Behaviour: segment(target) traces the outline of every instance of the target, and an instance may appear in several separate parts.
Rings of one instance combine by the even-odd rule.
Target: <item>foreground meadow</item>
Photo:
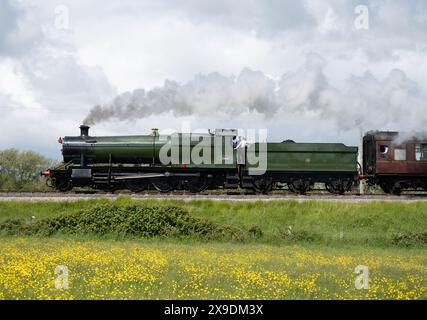
[[[400,249],[387,252],[380,250],[310,248],[297,246],[275,247],[263,245],[195,244],[148,243],[107,241],[103,242],[56,239],[35,239],[15,238],[0,242],[0,299],[7,299],[427,299],[427,260],[422,251]],[[369,289],[356,289],[354,284],[356,276],[354,270],[357,265],[369,266]],[[55,289],[57,276],[54,269],[59,265],[68,266],[68,289]]]
[[[247,203],[179,202],[133,201],[121,199],[112,203],[126,214],[126,205],[163,207],[166,202],[191,213],[190,217],[181,213],[180,233],[159,233],[154,237],[138,237],[138,220],[117,219],[117,211],[107,215],[97,205],[106,201],[67,203],[0,203],[0,226],[7,225],[12,230],[26,234],[0,234],[0,299],[427,299],[427,251],[425,241],[427,217],[427,203],[387,204],[383,203],[361,204],[280,201],[269,203]],[[364,265],[368,268],[368,289],[357,289],[355,268]],[[107,219],[100,222],[99,215],[115,220],[115,225],[127,227],[112,234],[104,234],[111,222]],[[230,226],[234,235],[237,229],[239,238],[224,238],[224,226]],[[169,232],[170,228],[159,229],[155,219],[149,220],[156,231]],[[189,235],[188,228],[203,226],[200,232]],[[58,228],[63,233],[51,234],[52,229]],[[145,212],[133,211],[133,218]],[[70,221],[76,221],[72,228],[66,225]],[[68,215],[76,210],[84,210],[77,214]],[[213,231],[220,229],[219,239]],[[123,229],[134,233],[124,235]],[[65,232],[85,232],[71,235]],[[9,219],[17,217],[21,223]]]

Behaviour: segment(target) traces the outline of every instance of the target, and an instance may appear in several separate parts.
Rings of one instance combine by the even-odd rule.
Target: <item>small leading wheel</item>
[[[65,192],[70,191],[73,187],[71,181],[63,179],[53,179],[52,182],[56,189],[61,192]]]
[[[54,182],[53,184],[52,178],[48,177],[46,180],[46,186],[50,187],[48,188],[53,188],[54,186]]]

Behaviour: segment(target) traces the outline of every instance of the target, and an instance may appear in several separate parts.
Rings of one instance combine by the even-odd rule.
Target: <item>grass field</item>
[[[393,203],[378,202],[356,203],[313,201],[232,202],[131,200],[127,198],[121,198],[113,203],[118,206],[133,204],[147,206],[173,205],[185,209],[192,216],[241,230],[247,236],[237,240],[211,240],[181,237],[125,238],[112,234],[101,236],[93,234],[75,235],[57,234],[49,237],[0,234],[0,299],[103,299],[107,298],[130,299],[369,299],[427,299],[427,202]],[[37,221],[93,207],[108,200],[93,200],[72,202],[0,202],[0,223],[12,218],[22,218],[26,221]],[[68,268],[69,290],[55,289],[55,267],[62,264]],[[369,267],[369,289],[356,289],[354,284],[357,275],[354,270],[359,264]]]

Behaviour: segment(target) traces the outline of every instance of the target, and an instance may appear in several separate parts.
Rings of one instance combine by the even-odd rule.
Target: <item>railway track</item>
[[[134,193],[129,192],[111,193],[77,192],[64,193],[46,192],[0,192],[0,201],[71,201],[95,199],[116,199],[121,196],[125,196],[134,199],[163,199],[190,200],[245,201],[260,201],[285,200],[308,201],[314,200],[359,202],[374,201],[427,201],[427,194],[405,194],[397,196],[382,194],[367,194],[361,195],[357,194],[337,195],[326,193],[314,192],[303,195],[299,195],[290,193],[276,192],[266,195],[262,194],[248,193],[230,192],[226,193],[222,192],[205,192],[194,194],[187,192],[175,191],[177,192],[163,193],[150,192]]]

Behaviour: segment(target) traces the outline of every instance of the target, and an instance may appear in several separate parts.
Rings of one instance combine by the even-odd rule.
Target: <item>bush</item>
[[[423,245],[427,244],[427,232],[421,233],[408,233],[398,232],[400,233],[395,233],[391,236],[391,240],[393,244],[402,246],[406,246],[406,247],[414,245]]]
[[[259,226],[255,225],[248,230],[248,231],[251,237],[256,238],[261,238],[263,236],[263,232],[262,230]]]
[[[187,237],[211,240],[216,239],[243,240],[243,234],[241,230],[233,227],[216,224],[206,219],[192,217],[188,212],[181,208],[173,206],[150,206],[101,204],[71,213],[35,221],[27,221],[23,219],[9,219],[0,224],[0,230],[9,235],[31,235],[50,236],[56,234],[87,235],[95,235],[100,236],[113,235],[119,238],[131,238],[140,237],[144,238],[159,237]]]

